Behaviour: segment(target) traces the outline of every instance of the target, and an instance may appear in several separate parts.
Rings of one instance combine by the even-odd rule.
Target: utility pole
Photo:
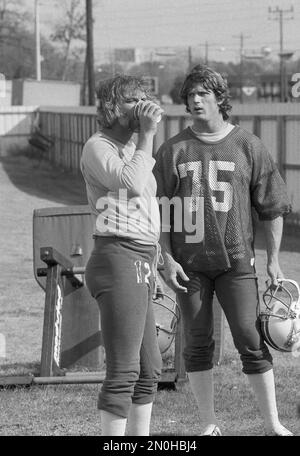
[[[239,77],[240,95],[240,103],[243,103],[243,98],[244,72],[244,42],[245,38],[249,38],[251,36],[247,35],[246,37],[243,33],[239,33],[241,34],[233,37],[241,39],[240,40],[240,73]]]
[[[35,48],[36,54],[36,80],[39,81],[41,80],[41,59],[40,38],[40,28],[39,7],[39,0],[35,0],[35,38],[36,50]]]
[[[93,25],[92,0],[86,0],[86,60],[87,69],[88,89],[88,105],[92,106],[95,105],[95,86],[94,63],[93,40]]]
[[[191,70],[192,66],[192,48],[190,45],[188,48],[188,73]]]
[[[285,103],[286,99],[286,79],[285,57],[283,41],[283,20],[290,20],[294,17],[284,17],[285,14],[293,13],[294,10],[292,5],[288,10],[281,9],[277,6],[274,10],[270,6],[268,10],[269,15],[275,15],[274,21],[275,20],[279,21],[279,26],[280,50],[279,54],[280,60],[280,101]],[[271,20],[270,16],[268,20]]]
[[[208,65],[208,41],[206,41],[205,44],[205,65]]]

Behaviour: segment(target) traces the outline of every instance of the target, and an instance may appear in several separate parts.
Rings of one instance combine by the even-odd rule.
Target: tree
[[[80,0],[65,0],[64,3],[65,15],[64,13],[65,20],[57,25],[54,32],[51,37],[52,40],[61,44],[62,48],[63,61],[61,77],[62,80],[66,80],[67,78],[71,54],[73,44],[79,41],[85,41],[86,37],[85,28],[86,21],[85,12],[82,8]],[[78,49],[74,49],[73,53],[78,55]]]
[[[34,43],[32,35],[26,31],[26,24],[30,16],[23,8],[23,3],[15,0],[0,0],[0,70],[8,79],[24,77],[30,77],[34,63]]]
[[[62,68],[65,62],[64,57],[57,49],[57,48],[44,38],[43,38],[41,42],[41,52],[43,56],[42,69],[43,79],[47,79],[62,80]],[[69,59],[68,64],[68,69],[66,79],[70,81],[82,82],[83,66],[84,65],[82,56],[79,50],[77,52],[73,51],[72,55]]]
[[[22,2],[14,0],[0,0],[0,72],[4,74],[6,79],[35,78],[35,37],[32,29],[33,17],[28,14],[23,8]],[[61,70],[64,65],[64,58],[58,50],[48,40],[41,36],[41,50],[43,57],[43,77],[47,79],[61,79]],[[81,82],[82,78],[83,65],[78,55],[74,53],[69,61],[69,70],[72,71],[72,79]]]
[[[171,97],[173,101],[173,103],[178,104],[182,104],[183,102],[179,94],[180,94],[180,90],[182,86],[185,76],[183,73],[182,75],[178,75],[175,80],[173,86],[169,92],[169,94]]]
[[[7,29],[11,29],[13,25],[18,25],[26,19],[27,20],[29,16],[24,10],[23,1],[13,0],[0,0],[0,33],[7,28]]]

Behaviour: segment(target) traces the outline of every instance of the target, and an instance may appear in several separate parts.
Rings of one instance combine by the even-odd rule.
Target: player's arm
[[[261,221],[263,228],[266,242],[267,262],[267,272],[271,279],[273,283],[277,284],[277,279],[284,277],[279,265],[279,256],[280,246],[282,238],[283,228],[283,218],[284,217],[280,216],[274,219]]]
[[[139,129],[137,147],[137,151],[142,151],[151,156],[152,157],[154,135],[156,134],[157,130],[157,117],[161,114],[162,110],[159,105],[147,101],[141,103],[141,106],[139,110]]]
[[[188,276],[184,272],[182,266],[174,260],[171,247],[170,240],[170,232],[161,232],[160,241],[161,248],[162,254],[164,261],[164,268],[161,273],[166,283],[175,291],[187,292],[187,288],[179,284],[178,280],[179,276],[183,281],[189,281]]]
[[[164,268],[161,273],[166,283],[175,291],[187,292],[187,289],[177,282],[179,277],[185,281],[189,280],[180,264],[176,262],[173,256],[170,239],[171,221],[171,214],[169,210],[164,213],[164,206],[162,202],[160,202],[161,224],[161,233],[159,242],[161,246],[162,254],[164,261]],[[172,169],[168,164],[169,160],[164,155],[168,153],[168,149],[164,143],[158,151],[156,155],[156,164],[154,168],[154,174],[157,184],[157,194],[159,198],[167,198],[168,202],[172,198],[176,182],[175,169]]]
[[[253,164],[251,186],[251,194],[252,202],[258,214],[263,226],[266,240],[267,260],[267,271],[272,281],[276,283],[278,278],[284,278],[279,265],[279,252],[283,229],[283,219],[291,210],[291,205],[286,186],[272,157],[260,139],[254,137],[253,148]]]
[[[101,138],[96,138],[86,144],[82,155],[81,166],[83,175],[88,174],[92,176],[95,180],[111,191],[117,191],[121,189],[127,189],[131,196],[138,196],[142,195],[149,178],[150,178],[155,161],[152,157],[150,152],[145,154],[144,150],[137,150],[130,161],[126,163],[121,159],[118,153],[113,146]],[[149,138],[149,147],[150,149],[153,139]]]

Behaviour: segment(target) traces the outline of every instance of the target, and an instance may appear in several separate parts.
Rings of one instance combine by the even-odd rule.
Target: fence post
[[[261,136],[261,116],[254,116],[254,119],[253,132],[256,136],[260,138]]]
[[[278,151],[278,168],[281,175],[284,180],[286,179],[286,170],[285,168],[287,151],[286,150],[286,116],[278,116],[277,119],[278,127],[277,131],[278,131],[277,139]]]
[[[6,96],[6,82],[5,75],[1,73],[0,74],[0,98],[5,98]]]

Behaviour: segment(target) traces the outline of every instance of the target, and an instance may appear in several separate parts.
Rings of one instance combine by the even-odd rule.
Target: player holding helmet
[[[185,337],[184,360],[191,387],[198,405],[203,435],[216,436],[221,434],[214,408],[213,375],[213,353],[214,349],[213,332],[212,299],[215,292],[227,318],[236,348],[239,352],[244,372],[247,376],[256,396],[264,421],[266,434],[285,436],[293,434],[280,423],[277,411],[271,355],[257,327],[258,288],[254,262],[252,207],[256,210],[266,232],[267,271],[273,283],[283,276],[279,266],[278,255],[282,234],[283,218],[291,209],[284,183],[271,157],[259,138],[243,129],[228,122],[230,106],[226,81],[221,75],[207,67],[198,65],[186,77],[181,92],[181,96],[192,118],[193,124],[163,144],[157,153],[154,173],[158,184],[158,196],[183,202],[179,211],[175,204],[169,221],[162,217],[161,246],[165,264],[164,275],[169,285],[177,291],[184,323]]]

